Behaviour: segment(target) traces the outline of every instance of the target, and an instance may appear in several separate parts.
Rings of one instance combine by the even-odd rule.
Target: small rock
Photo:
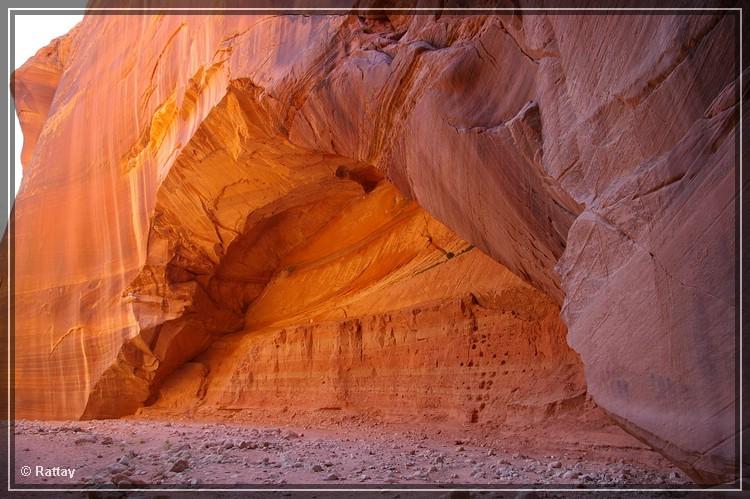
[[[119,473],[111,475],[110,479],[114,484],[119,485],[124,483],[122,482],[128,481],[129,477],[127,474],[123,473]]]
[[[291,439],[299,438],[299,436],[296,432],[289,430],[288,430],[284,432],[283,437],[283,438],[288,440]]]
[[[246,440],[242,440],[237,446],[238,448],[243,449],[255,449],[258,447],[257,446],[254,442]]]
[[[170,471],[177,473],[184,472],[187,468],[188,470],[189,465],[188,461],[184,459],[179,459],[174,463],[170,469]]]
[[[110,475],[115,475],[121,473],[122,473],[128,470],[127,466],[121,463],[115,463],[106,468]]]
[[[553,461],[548,464],[548,469],[556,469],[561,468],[562,464],[560,461]]]
[[[93,435],[84,435],[75,439],[74,442],[77,445],[88,443],[95,443],[97,442],[97,438]]]
[[[314,472],[321,472],[323,471],[323,467],[321,465],[317,464],[316,464],[312,466],[311,469]]]
[[[328,475],[322,480],[330,481],[334,481],[339,480],[338,476],[336,474],[332,473]]]

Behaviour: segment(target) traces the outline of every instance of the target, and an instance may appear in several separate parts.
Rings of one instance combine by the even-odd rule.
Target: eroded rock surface
[[[502,372],[505,351],[531,366],[526,374],[509,364],[510,382],[497,382],[474,410],[500,418],[514,402],[538,410],[582,394],[581,365],[566,345],[554,304],[561,306],[570,344],[582,357],[589,392],[624,428],[651,444],[698,481],[730,480],[735,474],[735,133],[738,110],[737,68],[732,66],[736,17],[713,15],[285,16],[89,16],[68,35],[46,47],[16,73],[13,88],[25,136],[23,184],[15,206],[16,407],[19,418],[94,418],[131,414],[146,403],[188,408],[199,402],[244,406],[310,395],[352,404],[393,406],[402,393],[417,407],[428,408],[430,397],[419,390],[443,387],[436,399],[445,413],[459,416],[461,382],[476,398],[482,372]],[[406,375],[402,362],[415,367],[409,386],[374,392],[363,383],[369,368],[383,378]],[[171,374],[180,369],[199,382],[196,400],[181,400]],[[319,373],[335,387],[310,386],[303,373]],[[460,345],[470,350],[454,358],[449,350]],[[465,366],[471,361],[486,363],[487,371]],[[236,361],[222,364],[222,352]]]

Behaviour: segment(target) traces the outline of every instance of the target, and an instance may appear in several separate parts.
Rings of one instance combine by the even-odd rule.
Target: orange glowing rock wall
[[[582,356],[589,394],[624,427],[656,447],[700,481],[727,479],[735,474],[734,295],[735,132],[737,117],[737,70],[732,65],[736,19],[728,15],[299,16],[89,16],[68,35],[50,44],[16,72],[13,87],[24,134],[24,179],[15,207],[15,400],[17,417],[60,418],[119,416],[154,401],[174,370],[219,348],[231,350],[239,368],[248,364],[247,348],[267,352],[285,330],[289,355],[279,357],[291,377],[248,384],[255,390],[239,391],[240,371],[219,376],[205,396],[219,404],[249,404],[278,386],[281,398],[293,396],[294,374],[304,367],[320,373],[337,366],[337,328],[362,328],[362,368],[389,374],[386,354],[421,363],[406,326],[400,325],[392,351],[376,342],[384,312],[402,323],[411,310],[433,302],[432,317],[419,325],[440,364],[440,344],[471,342],[465,321],[456,319],[455,339],[432,323],[483,284],[492,296],[519,285],[504,281],[508,270],[561,306],[571,346]],[[546,351],[572,380],[580,366],[561,340],[564,328],[548,317],[524,328],[502,315],[518,306],[486,307],[476,300],[487,316],[482,334],[497,341],[517,326],[533,342],[551,342]],[[494,259],[475,284],[460,262],[482,251]],[[438,278],[411,287],[412,275],[432,265],[447,270]],[[294,361],[305,335],[314,335],[312,357]],[[548,400],[562,400],[581,389],[580,380],[568,392],[550,389]],[[460,398],[443,397],[451,413]],[[356,349],[348,349],[340,362],[351,362]],[[394,401],[399,390],[375,396]]]

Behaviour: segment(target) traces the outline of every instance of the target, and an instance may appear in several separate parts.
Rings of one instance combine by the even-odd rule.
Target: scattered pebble
[[[386,424],[363,423],[331,418],[327,422],[282,429],[258,427],[239,423],[199,423],[184,421],[161,422],[149,420],[109,420],[73,423],[16,421],[14,428],[18,459],[35,464],[61,455],[77,469],[74,482],[94,486],[181,485],[253,483],[264,484],[304,484],[336,481],[345,484],[494,484],[568,484],[588,486],[603,484],[614,486],[651,484],[655,486],[689,484],[689,479],[656,454],[644,448],[622,446],[622,434],[617,432],[616,445],[550,442],[545,434],[524,433],[522,439],[499,431],[456,438],[444,430],[426,434],[423,428],[396,432]],[[17,474],[15,479],[22,484],[38,483],[64,485],[58,479],[34,480]]]
[[[189,465],[188,461],[185,459],[179,459],[174,463],[170,469],[171,472],[180,473],[188,469]]]

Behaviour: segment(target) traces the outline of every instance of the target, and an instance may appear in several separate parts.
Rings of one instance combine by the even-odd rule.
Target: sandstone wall
[[[135,411],[174,369],[208,349],[225,333],[287,327],[304,318],[322,321],[348,294],[396,283],[416,262],[446,259],[471,243],[561,305],[570,343],[582,356],[589,393],[624,427],[656,447],[700,481],[728,480],[735,474],[735,134],[738,111],[737,69],[734,64],[736,17],[709,15],[292,16],[288,17],[236,16],[88,16],[73,32],[42,50],[15,75],[14,92],[25,135],[23,185],[15,206],[16,415],[53,418],[111,416]],[[427,227],[440,225],[454,247],[434,246],[434,236],[415,228],[423,208]],[[447,277],[446,303],[460,296],[459,276]],[[320,338],[333,338],[336,326],[320,326]],[[387,178],[403,195],[384,196]],[[347,206],[354,210],[348,219],[335,218]]]
[[[227,335],[213,343],[206,352],[180,367],[165,380],[154,403],[146,407],[142,414],[197,414],[205,417],[235,411],[324,412],[338,410],[414,422],[439,420],[478,423],[527,425],[561,413],[580,413],[584,406],[586,392],[579,358],[564,344],[564,331],[555,305],[522,286],[507,289],[513,299],[481,306],[473,295],[450,301],[437,301],[410,308],[346,319],[268,328]]]

